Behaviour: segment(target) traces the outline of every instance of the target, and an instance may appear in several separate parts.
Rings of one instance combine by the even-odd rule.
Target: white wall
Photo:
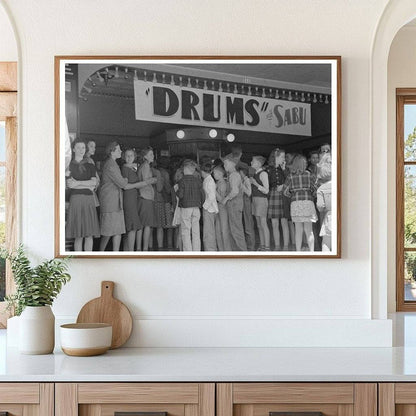
[[[3,7],[0,7],[0,61],[18,61],[18,54],[16,40],[11,24],[11,22],[6,12]]]
[[[395,252],[396,248],[395,239],[396,227],[395,202],[396,183],[395,185],[396,168],[396,88],[416,88],[416,25],[414,26],[405,26],[397,33],[391,45],[388,63],[388,144],[387,152],[389,156],[387,165],[388,177],[388,192],[389,196],[387,200],[388,204],[389,219],[388,228],[388,249],[391,254],[388,259],[388,308],[389,312],[395,312],[396,308],[395,298],[396,294],[396,273]]]
[[[84,302],[99,294],[99,282],[107,278],[118,283],[117,296],[126,303],[137,320],[135,336],[129,345],[295,345],[390,345],[392,328],[387,320],[371,320],[371,297],[372,291],[370,245],[371,241],[370,216],[371,205],[370,68],[372,37],[387,1],[301,0],[267,0],[261,1],[240,0],[200,2],[183,0],[162,2],[93,0],[88,1],[44,0],[29,2],[22,0],[1,0],[10,10],[22,42],[21,101],[21,168],[22,240],[37,257],[52,257],[54,252],[54,170],[53,157],[54,135],[54,55],[139,55],[188,54],[341,55],[343,59],[342,188],[342,260],[328,260],[212,260],[81,259],[72,261],[72,280],[55,303],[54,310],[59,319],[73,320]]]

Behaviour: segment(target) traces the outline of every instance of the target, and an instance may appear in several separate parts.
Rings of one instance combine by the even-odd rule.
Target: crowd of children
[[[66,230],[66,238],[74,241],[74,251],[94,251],[93,238],[100,239],[97,249],[106,250],[112,239],[111,250],[136,251],[234,251],[331,251],[331,209],[331,148],[329,144],[322,145],[318,150],[310,152],[307,159],[303,154],[287,153],[282,148],[275,148],[267,158],[262,155],[256,155],[251,158],[250,166],[242,161],[242,149],[237,145],[229,155],[215,161],[203,157],[198,165],[193,159],[185,159],[174,167],[168,157],[160,157],[156,163],[153,151],[150,147],[141,150],[127,149],[122,153],[119,143],[111,142],[106,148],[107,158],[99,171],[94,160],[95,143],[76,140],[73,144],[73,157],[67,173],[68,203]],[[123,164],[118,163],[122,156]]]

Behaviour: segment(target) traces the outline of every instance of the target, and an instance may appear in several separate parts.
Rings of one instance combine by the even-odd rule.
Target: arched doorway
[[[371,57],[371,141],[372,145],[371,170],[372,182],[371,191],[372,195],[371,202],[371,225],[372,235],[371,239],[372,279],[372,319],[387,319],[387,301],[389,270],[391,270],[391,264],[395,262],[395,252],[391,248],[389,241],[391,231],[388,226],[395,218],[395,210],[389,210],[387,202],[389,198],[394,198],[394,191],[388,185],[388,177],[395,174],[394,165],[392,170],[386,169],[386,165],[390,167],[388,149],[388,144],[391,139],[388,134],[388,93],[387,89],[388,77],[388,56],[393,39],[400,28],[416,17],[416,4],[412,0],[389,1],[380,20],[374,39]]]

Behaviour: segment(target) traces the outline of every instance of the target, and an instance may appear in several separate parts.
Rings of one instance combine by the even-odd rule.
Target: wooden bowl
[[[64,353],[71,356],[93,356],[103,354],[111,347],[112,335],[112,327],[110,324],[102,323],[75,323],[71,324],[61,325],[60,330],[61,347]]]

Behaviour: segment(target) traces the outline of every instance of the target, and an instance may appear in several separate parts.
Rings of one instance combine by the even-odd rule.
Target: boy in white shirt
[[[216,196],[216,185],[212,175],[211,177],[212,166],[211,162],[207,161],[201,165],[201,173],[203,180],[202,186],[205,194],[205,200],[203,204],[203,239],[204,251],[217,251],[215,225],[216,217],[219,211]]]

